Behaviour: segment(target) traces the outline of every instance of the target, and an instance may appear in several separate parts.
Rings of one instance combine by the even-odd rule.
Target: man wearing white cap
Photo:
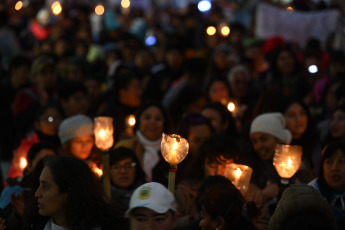
[[[130,219],[130,230],[142,230],[146,229],[155,230],[171,230],[175,229],[176,219],[177,221],[176,212],[176,206],[175,199],[172,193],[165,187],[161,184],[154,182],[149,182],[151,183],[146,183],[137,188],[132,195],[130,200],[129,209],[125,212],[125,217]]]

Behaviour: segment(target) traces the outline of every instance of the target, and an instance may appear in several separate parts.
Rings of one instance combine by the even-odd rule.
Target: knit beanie
[[[257,132],[260,132],[272,135],[280,140],[285,144],[289,144],[291,142],[292,136],[291,132],[287,129],[285,129],[286,122],[284,116],[280,113],[266,113],[260,115],[255,118],[251,124],[250,130],[250,134]]]
[[[93,121],[89,117],[85,115],[80,114],[78,115],[72,116],[65,119],[61,122],[59,129],[59,136],[61,143],[62,144],[63,144],[72,139],[78,137],[86,135],[92,135],[94,134],[94,130]]]

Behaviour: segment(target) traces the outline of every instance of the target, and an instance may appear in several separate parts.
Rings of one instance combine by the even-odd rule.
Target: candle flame
[[[287,167],[291,167],[292,165],[292,161],[290,157],[288,160],[288,162]]]
[[[242,172],[240,168],[237,168],[235,172],[236,177],[240,178],[239,177],[241,176]]]
[[[136,121],[135,116],[134,115],[130,115],[128,119],[128,122],[129,126],[133,127],[135,125]]]
[[[233,102],[229,102],[227,106],[227,107],[230,112],[234,112],[236,107],[235,108],[235,104]]]
[[[103,129],[102,128],[99,132],[99,137],[104,138],[105,136],[105,130]]]
[[[27,161],[25,157],[21,157],[20,160],[20,168],[23,169],[27,166]]]

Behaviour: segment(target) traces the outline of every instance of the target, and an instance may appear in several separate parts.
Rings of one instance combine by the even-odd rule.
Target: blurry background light
[[[103,15],[105,10],[103,5],[101,4],[97,4],[99,5],[96,5],[95,9],[95,13],[98,15]]]
[[[211,8],[211,2],[208,0],[203,0],[199,2],[197,8],[198,6],[198,10],[201,12],[205,12],[210,10]]]
[[[209,26],[208,28],[207,26],[206,33],[211,36],[215,34],[216,32],[216,28],[213,26]]]
[[[15,5],[15,10],[19,11],[23,6],[23,2],[22,1],[18,1]]]

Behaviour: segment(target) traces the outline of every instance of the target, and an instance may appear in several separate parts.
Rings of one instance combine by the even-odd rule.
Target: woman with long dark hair
[[[38,209],[33,210],[37,217],[41,217],[41,221],[35,221],[27,223],[25,229],[56,229],[54,228],[73,230],[81,229],[85,230],[98,229],[125,229],[127,225],[124,225],[123,219],[119,217],[119,213],[110,203],[107,199],[99,180],[84,161],[71,157],[56,157],[45,162],[44,167],[39,178],[39,186],[35,193],[38,205]]]

